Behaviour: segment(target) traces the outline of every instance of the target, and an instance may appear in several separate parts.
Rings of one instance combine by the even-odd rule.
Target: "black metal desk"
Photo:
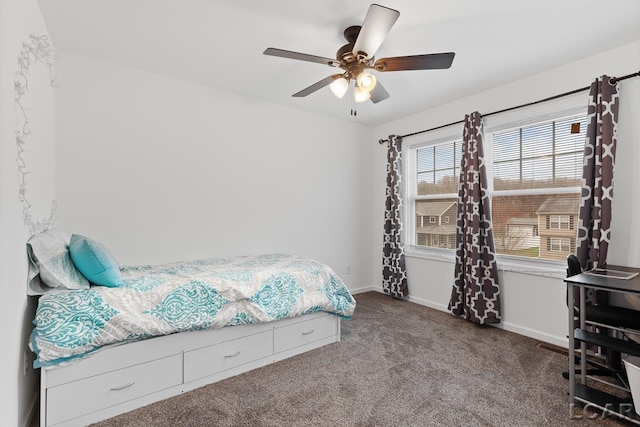
[[[636,415],[631,397],[621,398],[587,386],[587,376],[585,375],[587,367],[586,348],[587,344],[592,344],[622,353],[640,356],[640,344],[586,331],[585,306],[586,287],[609,292],[615,292],[640,295],[640,275],[628,280],[593,275],[584,273],[565,278],[569,300],[572,300],[574,286],[579,286],[579,328],[574,328],[574,316],[573,303],[569,303],[568,311],[569,351],[569,406],[570,416],[574,418],[574,408],[577,401],[635,423],[640,424],[640,416]],[[580,341],[580,383],[576,384],[575,340]],[[606,269],[633,272],[640,272],[639,268],[609,265]]]

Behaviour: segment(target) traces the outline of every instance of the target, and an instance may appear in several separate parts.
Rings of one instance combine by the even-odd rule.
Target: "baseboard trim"
[[[357,288],[351,289],[349,289],[350,293],[352,294],[356,294],[373,291],[376,290],[373,286],[366,286]]]
[[[504,322],[490,325],[510,332],[515,333],[558,346],[568,348],[568,339],[565,337],[560,337],[544,333],[539,331],[524,327],[508,322]],[[449,313],[448,306],[438,303],[409,295],[407,301]],[[374,288],[373,290],[380,293],[384,293],[381,288]]]
[[[408,301],[416,303],[425,306],[436,309],[441,311],[448,312],[448,306],[437,303],[420,298],[414,297],[410,295],[409,294]]]
[[[502,322],[499,324],[492,324],[492,326],[511,332],[519,334],[564,348],[568,348],[568,338],[564,337],[559,337],[528,328],[517,325],[507,322]]]

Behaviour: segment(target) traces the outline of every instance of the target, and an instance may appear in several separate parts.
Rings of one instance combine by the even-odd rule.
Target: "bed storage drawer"
[[[269,330],[264,332],[254,334],[223,342],[218,344],[205,347],[184,353],[184,381],[188,382],[211,375],[269,356],[273,355],[273,331]]]
[[[182,383],[182,354],[167,357],[75,381],[47,389],[47,425],[54,425],[63,421],[71,419],[139,397],[177,385]]]
[[[338,333],[337,328],[338,323],[337,318],[331,315],[325,315],[314,319],[296,323],[275,329],[274,332],[274,353],[278,353],[319,340],[333,336]]]

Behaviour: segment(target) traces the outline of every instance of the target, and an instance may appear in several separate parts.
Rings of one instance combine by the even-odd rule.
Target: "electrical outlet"
[[[26,376],[29,368],[30,359],[29,357],[29,353],[25,351],[23,354],[23,376]]]
[[[346,274],[349,275],[351,274],[351,265],[347,265],[346,268]]]

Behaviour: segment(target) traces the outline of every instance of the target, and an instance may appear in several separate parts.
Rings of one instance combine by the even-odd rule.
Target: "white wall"
[[[599,75],[622,76],[640,70],[640,41],[599,54],[511,83],[399,120],[376,127],[373,134],[376,139],[385,138],[391,134],[406,134],[461,120],[472,111],[488,113],[587,86]],[[618,139],[612,233],[609,262],[640,267],[640,171],[637,166],[640,161],[640,77],[621,82]],[[513,271],[501,271],[499,275],[503,316],[501,327],[539,339],[566,346],[567,318],[565,301],[564,265],[558,265],[556,277],[517,273]],[[407,263],[409,286],[412,301],[446,310],[453,282],[453,260],[431,260],[409,256]],[[374,287],[381,289],[381,257],[386,160],[386,149],[383,144],[375,149],[373,163],[373,276]],[[410,143],[427,135],[405,138],[405,143]],[[588,93],[583,92],[585,106]]]
[[[27,426],[37,399],[37,374],[31,367],[25,377],[23,373],[23,353],[28,350],[27,342],[32,326],[35,301],[26,295],[27,261],[25,244],[29,237],[29,232],[23,221],[23,210],[18,196],[17,147],[14,135],[16,128],[16,112],[14,106],[14,84],[18,58],[22,45],[30,34],[46,35],[46,28],[35,0],[0,0],[0,216],[0,301],[2,348],[0,352],[0,424],[7,426]],[[41,64],[32,63],[30,68],[30,91],[23,96],[22,102],[29,110],[31,134],[25,141],[27,168],[31,173],[27,178],[28,189],[27,199],[32,205],[32,211],[35,219],[45,219],[50,210],[54,184],[54,92],[47,78],[49,74]]]
[[[62,51],[58,68],[60,85],[57,97],[57,191],[61,228],[101,240],[123,264],[155,263],[208,257],[275,252],[297,254],[321,260],[334,268],[352,290],[371,285],[371,170],[373,149],[377,148],[368,128],[343,120],[334,119],[101,60]]]

